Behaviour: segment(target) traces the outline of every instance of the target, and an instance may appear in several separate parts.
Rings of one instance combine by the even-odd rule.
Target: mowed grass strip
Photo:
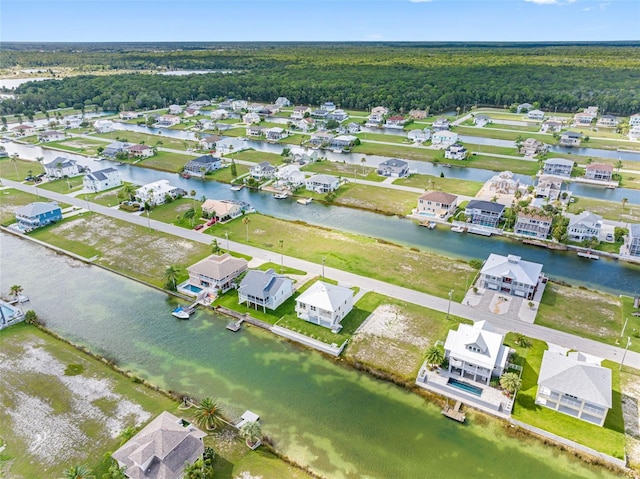
[[[83,185],[83,175],[69,178],[62,178],[55,180],[46,182],[38,185],[39,187],[45,190],[66,194],[74,191],[82,189]]]
[[[283,157],[277,154],[253,150],[254,149],[249,149],[225,155],[224,158],[228,160],[232,159],[252,162],[257,163],[261,162],[266,161],[270,163],[274,166],[278,165],[283,163]]]
[[[15,181],[21,182],[30,174],[34,175],[44,172],[44,168],[36,161],[30,161],[17,158],[17,159],[6,157],[4,158],[0,158],[0,177]]]
[[[185,164],[195,158],[195,156],[189,156],[171,152],[159,151],[153,156],[140,161],[137,165],[152,169],[170,172],[181,172]]]
[[[603,361],[602,365],[612,370],[612,396],[613,408],[609,411],[603,428],[548,408],[535,404],[538,387],[537,383],[544,351],[548,349],[547,344],[541,341],[529,339],[530,347],[524,348],[515,343],[516,336],[510,332],[505,339],[505,344],[516,350],[518,356],[523,364],[522,381],[522,388],[517,395],[512,414],[514,418],[534,426],[574,441],[617,458],[624,458],[625,450],[625,441],[620,382],[620,375],[617,365],[610,361]]]
[[[355,146],[352,150],[353,153],[371,155],[377,155],[393,157],[403,159],[408,159],[422,161],[432,161],[435,159],[441,159],[441,152],[437,150],[433,150],[422,147],[383,144],[379,143],[364,142],[360,145]]]
[[[415,174],[407,178],[396,179],[393,183],[399,185],[407,186],[424,189],[438,189],[449,193],[468,196],[475,196],[484,184],[482,183],[473,181],[454,179],[429,175]],[[446,175],[446,170],[443,169],[443,173]],[[417,197],[414,205],[417,206]]]
[[[615,202],[582,197],[575,197],[575,202],[569,205],[566,212],[577,214],[586,211],[594,212],[608,219],[616,221],[623,221],[635,223],[640,222],[640,209],[637,205],[631,204],[626,204],[623,209],[622,202]]]
[[[418,196],[416,193],[363,184],[353,183],[348,183],[341,186],[337,191],[337,195],[333,203],[350,207],[368,210],[389,215],[398,215],[403,216],[411,213],[411,209],[416,206]]]
[[[194,141],[170,137],[162,135],[158,135],[127,131],[112,132],[99,134],[97,133],[91,135],[97,137],[110,139],[114,141],[119,137],[122,141],[126,141],[139,144],[145,144],[152,147],[156,146],[158,147],[171,149],[184,150],[197,147],[198,143]],[[103,146],[107,145],[109,143],[103,143]]]
[[[371,181],[382,182],[387,178],[377,174],[375,168],[367,167],[367,166],[345,163],[325,161],[318,161],[304,166],[302,170],[306,172],[311,172],[321,174],[327,174],[342,177],[349,177]]]

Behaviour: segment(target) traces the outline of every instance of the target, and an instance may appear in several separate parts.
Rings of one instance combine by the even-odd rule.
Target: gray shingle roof
[[[58,166],[61,168],[66,168],[76,164],[76,161],[65,157],[57,157],[56,159],[44,165],[45,168],[57,168]]]
[[[60,209],[57,202],[33,202],[33,203],[26,205],[15,210],[15,214],[18,215],[27,217],[32,218],[39,215]]]
[[[500,213],[504,210],[505,206],[499,203],[480,200],[471,200],[466,207],[468,209],[478,209],[493,212]]]
[[[408,163],[405,161],[393,158],[388,160],[387,160],[379,164],[379,168],[384,167],[406,168],[408,167]]]
[[[239,291],[248,296],[252,296],[258,298],[265,299],[265,300],[277,292],[285,281],[291,281],[289,279],[276,274],[272,268],[266,271],[252,270],[248,271],[239,286]]]

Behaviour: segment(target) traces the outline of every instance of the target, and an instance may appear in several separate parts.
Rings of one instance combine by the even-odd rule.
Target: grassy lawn
[[[125,184],[130,184],[125,182],[122,186],[99,192],[85,195],[81,195],[83,199],[87,199],[92,202],[105,206],[113,206],[118,204],[126,198],[120,198],[119,195],[122,189]]]
[[[354,183],[348,183],[341,186],[337,191],[337,195],[333,203],[361,209],[371,210],[379,213],[404,216],[410,213],[417,203],[417,194],[415,193],[369,185],[358,184]]]
[[[311,137],[307,134],[304,134],[296,133],[285,138],[278,142],[284,144],[296,145],[300,145],[305,141],[309,139]]]
[[[507,130],[513,130],[521,132],[539,132],[541,127],[541,123],[533,126],[519,125],[507,125],[503,124],[489,123],[484,128]]]
[[[38,174],[44,171],[44,168],[36,161],[30,161],[19,159],[14,159],[6,157],[0,159],[0,176],[7,179],[20,182],[31,173],[32,174]]]
[[[518,174],[535,175],[539,169],[538,162],[497,157],[493,156],[488,156],[480,154],[472,154],[469,158],[461,163],[469,167],[499,171],[508,170]]]
[[[83,176],[78,176],[70,178],[62,178],[55,180],[46,182],[41,184],[40,188],[46,190],[66,194],[78,190],[82,189],[83,185]]]
[[[534,138],[548,144],[557,144],[557,140],[555,140],[551,134],[528,133],[524,134],[523,132],[513,131],[504,131],[492,129],[458,126],[453,130],[458,134],[471,136],[515,141],[519,137]],[[508,128],[505,124],[504,126]]]
[[[462,301],[466,275],[475,272],[466,262],[459,261],[370,238],[309,225],[299,221],[291,222],[258,214],[252,214],[249,229],[249,244],[279,254],[280,250],[278,240],[283,239],[284,254],[308,260],[320,264],[325,256],[327,266],[374,278],[443,297],[453,288],[455,291],[453,300]],[[229,238],[235,241],[246,243],[246,226],[239,221],[234,221],[224,226],[229,229]],[[383,263],[379,258],[387,258]],[[222,237],[220,233],[210,232]]]
[[[112,132],[92,135],[97,137],[108,138],[116,141],[116,137],[119,137],[123,141],[125,140],[130,142],[152,146],[156,146],[171,149],[184,150],[197,147],[198,145],[195,141],[179,139],[166,136],[141,133],[129,131]]]
[[[273,165],[278,165],[283,163],[283,157],[277,154],[258,151],[251,149],[245,150],[228,154],[224,156],[227,159],[232,159],[253,162],[257,163],[267,161]]]
[[[567,210],[570,213],[577,214],[583,211],[588,210],[598,214],[607,219],[618,221],[620,220],[630,222],[640,222],[640,208],[627,204],[623,210],[621,202],[614,202],[589,198],[579,197],[575,197],[575,203],[570,204]]]
[[[307,272],[286,266],[282,267],[280,264],[271,262],[266,262],[255,269],[259,269],[257,270],[265,271],[269,269],[273,269],[277,273],[287,275],[305,275]]]
[[[437,189],[454,194],[469,196],[475,196],[481,188],[483,183],[473,181],[445,178],[435,176],[419,174],[415,174],[407,178],[396,179],[393,183],[395,184],[425,189]],[[445,174],[446,176],[446,170],[443,170]]]
[[[625,441],[621,399],[620,379],[617,365],[609,361],[603,361],[602,365],[612,370],[613,407],[608,413],[604,427],[599,427],[556,411],[535,404],[535,399],[537,392],[537,383],[543,354],[547,347],[546,343],[536,340],[530,340],[531,345],[527,348],[523,348],[515,344],[515,336],[511,333],[506,336],[505,344],[517,350],[517,355],[524,361],[524,369],[522,375],[522,389],[517,395],[512,415],[516,419],[567,438],[591,448],[622,459],[624,455]]]
[[[97,149],[100,147],[106,147],[108,143],[98,140],[94,140],[86,138],[70,138],[62,141],[49,142],[43,145],[45,147],[62,149],[66,151],[83,154],[89,156],[96,156],[98,153]]]
[[[6,224],[13,223],[15,219],[14,211],[19,207],[38,200],[36,196],[22,191],[11,189],[4,189],[0,191],[0,224]]]
[[[201,202],[197,199],[194,200],[190,198],[181,198],[168,203],[167,203],[154,207],[149,214],[150,218],[163,222],[190,229],[197,224],[205,222],[200,219],[202,215]],[[195,208],[196,212],[193,222],[189,219],[183,219],[182,217],[186,211],[192,208]]]
[[[30,235],[40,240],[87,258],[98,256],[97,263],[162,288],[165,283],[164,273],[168,265],[174,265],[183,269],[210,254],[210,246],[186,240],[136,225],[92,213],[84,213],[32,232]]]
[[[115,406],[120,403],[139,408],[138,422],[144,424],[165,410],[193,422],[192,411],[178,411],[178,404],[165,396],[117,372],[95,359],[29,325],[19,324],[0,332],[2,362],[15,364],[15,370],[4,370],[0,376],[0,421],[3,425],[2,438],[6,446],[0,458],[0,474],[9,477],[42,477],[45,468],[47,477],[63,477],[63,470],[74,464],[87,464],[98,478],[105,474],[110,464],[109,453],[119,448],[120,439],[111,437],[107,421],[113,421],[120,430],[135,425],[136,416],[131,414],[126,416],[118,415]],[[241,439],[230,442],[227,437],[229,431],[225,428],[219,428],[204,438],[205,445],[213,447],[217,456],[214,465],[216,477],[234,477],[244,471],[259,472],[264,478],[310,478],[307,474],[290,466],[262,448],[255,451],[249,450]],[[27,399],[36,405],[43,426],[55,419],[63,429],[68,426],[80,432],[87,440],[77,440],[78,434],[70,434],[72,444],[54,446],[56,452],[47,457],[47,464],[40,456],[27,452],[32,439],[19,430],[14,430],[14,423],[10,411],[21,410],[16,406]],[[53,372],[56,368],[65,369],[70,365],[79,365],[80,374],[75,376],[75,381],[100,381],[100,398],[91,402],[74,392]],[[19,367],[30,351],[37,351],[38,356],[47,359],[39,370],[20,374]],[[35,417],[32,409],[28,414],[27,422]],[[88,416],[87,409],[90,405],[92,412]]]
[[[406,136],[393,135],[381,133],[362,132],[355,135],[359,138],[364,142],[375,141],[395,143],[402,144],[412,144],[412,142],[408,140]]]
[[[222,135],[232,137],[242,137],[246,136],[246,128],[244,127],[238,127],[236,128],[232,128],[221,132]]]
[[[367,175],[362,177],[363,170],[363,166],[344,163],[333,162],[325,161],[321,161],[306,165],[301,169],[307,172],[311,172],[324,174],[328,174],[341,177],[355,177],[363,180],[381,182],[385,180],[386,178],[377,174],[375,168],[365,167],[363,172]]]
[[[157,154],[149,158],[143,160],[136,165],[163,171],[174,172],[180,172],[186,163],[195,157],[180,154],[160,151]]]
[[[361,145],[358,145],[353,148],[352,152],[358,154],[365,154],[386,156],[406,159],[426,161],[432,161],[435,159],[441,159],[441,151],[427,149],[419,147],[370,143],[363,142]]]
[[[227,183],[231,183],[236,177],[233,176],[231,172],[231,168],[227,166],[219,169],[207,174],[205,178],[214,180],[220,182]],[[248,173],[250,169],[248,165],[236,164],[236,171],[238,176],[244,175]]]
[[[516,148],[488,145],[481,145],[469,143],[464,144],[470,151],[490,155],[494,154],[498,155],[502,155],[522,157],[519,153]]]
[[[264,313],[261,308],[247,307],[247,304],[238,304],[238,290],[232,289],[216,299],[213,306],[221,306],[242,313],[247,313],[255,318],[269,323],[274,325],[284,314],[291,314],[295,315],[295,299],[300,293],[296,293],[282,304],[275,310],[266,309]],[[279,273],[279,266],[277,270]]]

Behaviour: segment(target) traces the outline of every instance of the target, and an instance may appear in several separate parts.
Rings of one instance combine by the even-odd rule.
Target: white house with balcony
[[[457,133],[451,131],[445,130],[441,130],[439,131],[435,131],[432,135],[431,139],[433,145],[441,145],[444,147],[457,143],[459,137]]]
[[[589,211],[584,211],[579,214],[567,214],[569,221],[567,228],[568,239],[572,241],[581,242],[593,238],[598,240],[602,230],[603,220],[602,216],[593,213]]]
[[[62,157],[58,157],[51,162],[42,164],[48,177],[55,178],[73,177],[80,175],[80,170],[75,160]]]
[[[297,298],[295,310],[298,318],[330,329],[334,331],[338,331],[343,327],[340,323],[344,318],[353,309],[353,291],[348,288],[336,285],[329,284],[322,281],[318,281],[309,288]]]
[[[542,269],[543,265],[523,260],[519,256],[513,255],[504,256],[493,253],[491,253],[480,271],[478,283],[481,287],[492,290],[511,295],[525,298],[529,300],[533,299],[539,283],[543,280]]]
[[[134,197],[141,203],[148,203],[152,206],[160,205],[165,203],[167,195],[174,199],[180,196],[183,192],[183,190],[170,184],[168,180],[160,180],[145,185],[136,190]]]
[[[249,270],[240,283],[238,290],[238,304],[246,303],[247,307],[260,308],[266,313],[266,309],[275,310],[285,301],[293,295],[293,281],[289,278],[275,273],[274,269],[270,269],[266,271],[254,270]]]
[[[84,176],[83,181],[83,188],[93,192],[97,192],[106,190],[117,187],[122,185],[122,180],[119,171],[113,167],[91,172]]]
[[[114,123],[110,120],[98,120],[93,123],[94,130],[98,133],[106,133],[114,131]]]
[[[335,176],[323,174],[317,174],[310,177],[305,180],[305,188],[308,190],[314,191],[322,194],[332,192],[338,189],[339,185],[339,179]]]

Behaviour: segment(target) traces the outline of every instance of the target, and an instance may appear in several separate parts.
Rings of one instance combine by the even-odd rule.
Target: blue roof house
[[[35,202],[17,209],[15,212],[15,217],[17,221],[19,229],[24,232],[28,232],[46,225],[52,223],[62,220],[62,212],[57,202]]]

